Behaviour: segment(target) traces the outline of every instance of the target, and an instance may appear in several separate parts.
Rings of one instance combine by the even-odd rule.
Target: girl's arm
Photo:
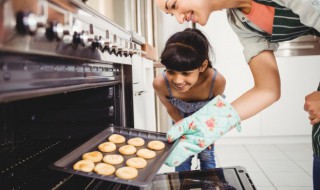
[[[218,95],[223,96],[226,84],[226,81],[223,75],[219,72],[218,71],[217,76],[215,80],[214,88],[213,92],[213,96],[217,96]]]
[[[254,79],[254,86],[249,90],[234,101],[232,102],[232,106],[236,109],[241,119],[244,120],[258,113],[272,104],[277,101],[280,97],[281,92],[280,85],[280,78],[278,69],[277,65],[273,51],[263,51],[257,55],[258,56],[253,57],[249,63],[250,68]]]

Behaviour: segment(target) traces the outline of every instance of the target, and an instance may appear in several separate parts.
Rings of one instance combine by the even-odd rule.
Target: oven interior
[[[56,186],[70,177],[70,175],[48,169],[49,165],[107,127],[120,124],[119,101],[120,94],[118,85],[108,86],[47,96],[15,101],[8,103],[2,103],[0,106],[1,123],[0,140],[0,161],[1,187],[5,189],[27,189],[35,187],[42,189],[48,189]],[[85,187],[89,184],[90,179],[84,179],[80,180],[76,180],[75,184],[81,188],[82,182]],[[115,107],[114,113],[107,109],[111,106]]]

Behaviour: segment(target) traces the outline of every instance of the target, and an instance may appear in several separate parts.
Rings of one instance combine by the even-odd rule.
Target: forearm
[[[241,120],[247,119],[253,116],[269,106],[275,102],[280,98],[281,89],[280,82],[280,78],[278,69],[274,55],[272,51],[263,51],[258,55],[253,58],[252,59],[249,64],[252,74],[254,81],[254,86],[249,90],[233,102],[232,101],[232,106],[237,110]]]
[[[268,90],[262,88],[256,87],[254,87],[242,95],[230,104],[235,108],[235,109],[238,113],[242,121],[251,117],[255,115],[269,106],[274,103],[278,99],[276,95]]]
[[[181,120],[182,119],[184,118],[180,115],[180,113],[178,109],[169,109],[171,110],[167,110],[167,111],[169,115],[173,121],[175,123]]]

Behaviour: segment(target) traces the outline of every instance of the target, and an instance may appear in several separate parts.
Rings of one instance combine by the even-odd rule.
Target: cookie
[[[153,150],[162,150],[165,146],[165,144],[163,142],[156,140],[152,141],[150,141],[147,146],[149,146],[147,147]]]
[[[76,170],[86,172],[92,172],[94,168],[94,162],[90,160],[81,160],[79,161],[73,165],[73,169]]]
[[[137,156],[138,156],[145,159],[150,159],[155,157],[156,156],[156,152],[155,151],[143,148],[137,151]]]
[[[136,177],[137,177],[138,173],[138,170],[136,168],[130,167],[124,167],[117,169],[116,174],[116,176],[122,179],[126,179],[127,180],[132,179]]]
[[[131,145],[139,147],[139,146],[143,146],[145,143],[144,139],[143,139],[139,137],[135,137],[137,138],[132,138],[127,141],[128,144]]]
[[[110,154],[112,155],[107,155],[103,157],[103,162],[107,163],[108,164],[114,165],[121,164],[124,160],[123,156],[115,154]]]
[[[94,171],[99,174],[104,175],[110,175],[114,173],[115,171],[115,167],[111,165],[104,163],[99,163],[94,167]]]
[[[103,142],[105,143],[101,143],[98,147],[98,149],[102,152],[111,152],[115,150],[116,150],[116,145],[112,142]]]
[[[125,141],[125,137],[121,135],[117,134],[111,134],[113,135],[109,136],[108,140],[111,142],[118,144],[126,142]]]
[[[143,158],[139,157],[134,157],[132,158],[131,158],[126,161],[126,165],[132,167],[139,169],[143,168],[147,165],[147,161]]]
[[[118,151],[122,154],[125,155],[131,155],[135,153],[136,152],[136,148],[132,145],[125,145],[121,147],[120,147]]]
[[[101,152],[97,151],[94,151],[90,152],[83,154],[82,159],[85,160],[90,160],[94,162],[100,162],[102,160],[103,156]]]

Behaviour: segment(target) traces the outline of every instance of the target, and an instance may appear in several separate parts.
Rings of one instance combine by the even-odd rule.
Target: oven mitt
[[[220,96],[216,96],[216,97],[199,110],[193,114],[179,121],[171,127],[167,133],[167,139],[170,143],[176,140],[180,140],[176,146],[167,159],[165,164],[171,167],[175,167],[178,166],[191,156],[199,153],[211,145],[220,137],[232,129],[236,127],[238,132],[242,131],[241,130],[241,125],[240,118],[238,114],[235,109]]]

